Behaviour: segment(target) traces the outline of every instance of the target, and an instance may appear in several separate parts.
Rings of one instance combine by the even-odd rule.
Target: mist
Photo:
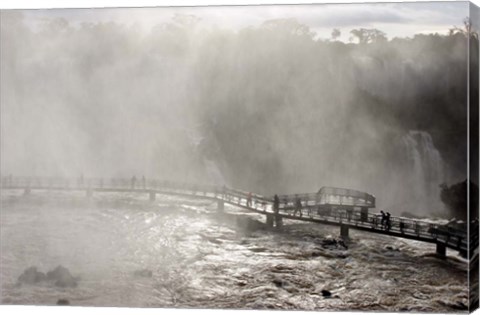
[[[202,26],[201,17],[176,14],[171,20],[146,30],[117,23],[85,23],[73,26],[66,19],[50,19],[35,28],[28,24],[21,11],[1,11],[1,175],[92,177],[140,176],[189,182],[215,183],[264,194],[314,192],[324,185],[356,189],[375,194],[378,207],[397,212],[437,213],[442,210],[439,184],[460,182],[466,178],[467,138],[467,36],[463,33],[415,35],[411,38],[375,38],[347,43],[317,38],[309,26],[292,19],[268,20],[258,26],[236,30]]]

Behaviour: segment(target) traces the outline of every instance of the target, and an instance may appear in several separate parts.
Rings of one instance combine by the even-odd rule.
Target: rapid
[[[442,312],[468,311],[467,263],[454,252],[449,250],[445,261],[434,256],[435,245],[352,230],[349,241],[345,243],[338,238],[338,228],[285,220],[283,231],[269,230],[263,226],[264,217],[225,204],[225,214],[217,213],[216,204],[206,200],[159,195],[155,202],[148,202],[148,196],[131,193],[99,193],[87,200],[84,193],[36,191],[26,197],[19,191],[2,191],[0,225],[0,251],[1,303],[13,305],[55,305],[59,299],[67,299],[71,305],[90,306],[256,309],[397,311]],[[62,289],[50,283],[18,284],[18,277],[32,265],[45,272],[59,265],[67,268],[78,281],[78,287]]]

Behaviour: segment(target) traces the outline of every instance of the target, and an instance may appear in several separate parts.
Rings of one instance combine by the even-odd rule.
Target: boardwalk
[[[267,225],[281,227],[285,219],[339,226],[342,237],[348,237],[349,229],[353,229],[436,244],[439,256],[445,256],[447,248],[459,251],[463,256],[467,256],[468,248],[473,252],[478,246],[478,233],[470,235],[470,243],[466,230],[434,224],[426,221],[396,217],[391,217],[391,227],[387,230],[380,223],[380,219],[377,214],[368,213],[368,208],[375,207],[375,200],[370,195],[355,191],[342,189],[343,193],[333,194],[330,188],[323,188],[319,193],[311,194],[287,195],[279,196],[280,203],[277,214],[273,208],[273,197],[267,197],[223,186],[204,185],[154,180],[146,180],[145,178],[115,179],[75,178],[77,179],[16,177],[2,177],[1,190],[11,189],[22,190],[28,195],[32,190],[50,190],[85,191],[87,197],[91,197],[95,192],[134,192],[144,194],[148,194],[151,201],[155,200],[157,194],[166,194],[209,199],[218,203],[218,210],[223,212],[225,203],[233,205],[247,210],[265,215]],[[335,207],[327,206],[336,203]],[[355,209],[358,204],[360,211]]]

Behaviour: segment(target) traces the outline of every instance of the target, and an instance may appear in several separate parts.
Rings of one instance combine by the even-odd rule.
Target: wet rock
[[[337,244],[337,240],[335,239],[323,239],[321,242],[322,245],[325,246],[336,246]]]
[[[203,238],[201,239],[204,239],[212,243],[217,244],[222,244],[222,241],[219,240],[213,237],[202,234],[198,234]]]
[[[321,290],[321,293],[323,297],[329,298],[333,295],[332,294],[329,290],[322,289],[324,290]]]
[[[444,306],[450,307],[451,309],[458,310],[468,310],[468,307],[464,303],[460,301],[455,301],[441,300],[436,302]]]
[[[337,243],[337,244],[345,249],[348,249],[348,247],[344,240],[339,240]]]
[[[19,284],[36,284],[38,283],[46,280],[46,276],[43,272],[39,272],[36,267],[33,266],[28,268],[19,276],[18,281]]]
[[[247,231],[249,231],[264,230],[266,226],[265,224],[249,217],[243,216],[238,216],[236,219],[236,223],[237,227],[241,228]]]
[[[265,252],[269,249],[262,247],[251,247],[247,249],[251,250],[249,251],[256,252]]]
[[[348,247],[345,241],[342,239],[326,238],[328,239],[323,239],[320,243],[323,249],[348,249]]]
[[[65,306],[66,305],[70,305],[70,303],[68,299],[59,299],[56,304],[57,305],[61,305]]]
[[[57,266],[54,270],[47,272],[47,278],[49,281],[53,281],[56,286],[61,287],[75,287],[77,286],[77,282],[75,278],[73,277],[68,269],[62,266]]]
[[[429,299],[429,296],[420,292],[414,292],[412,295],[414,298],[422,300],[426,300]]]
[[[385,245],[385,250],[394,251],[399,251],[399,248],[393,247],[395,246],[388,245],[386,247]]]
[[[278,287],[281,288],[288,286],[288,282],[284,280],[279,278],[275,278],[272,282]]]
[[[151,278],[153,274],[151,270],[145,269],[139,269],[141,270],[136,270],[135,269],[134,274],[136,277],[140,277]]]

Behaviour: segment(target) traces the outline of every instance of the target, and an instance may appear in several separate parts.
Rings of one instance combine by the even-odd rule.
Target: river
[[[339,228],[286,220],[283,231],[268,230],[262,227],[263,217],[226,205],[225,211],[236,215],[217,214],[216,204],[209,201],[160,195],[155,202],[148,202],[148,196],[125,193],[101,193],[88,200],[83,193],[61,192],[33,192],[26,197],[19,191],[2,191],[0,221],[0,251],[1,303],[9,305],[55,305],[59,299],[67,299],[71,305],[92,306],[194,308],[372,311],[466,312],[468,303],[467,264],[456,252],[448,251],[448,258],[443,260],[434,256],[435,245],[350,230],[350,240],[345,244],[338,239]],[[27,267],[35,266],[39,271],[46,272],[60,265],[66,267],[79,282],[76,288],[61,288],[47,282],[29,285],[17,283],[18,278]],[[147,270],[152,274],[138,275],[140,270]]]

